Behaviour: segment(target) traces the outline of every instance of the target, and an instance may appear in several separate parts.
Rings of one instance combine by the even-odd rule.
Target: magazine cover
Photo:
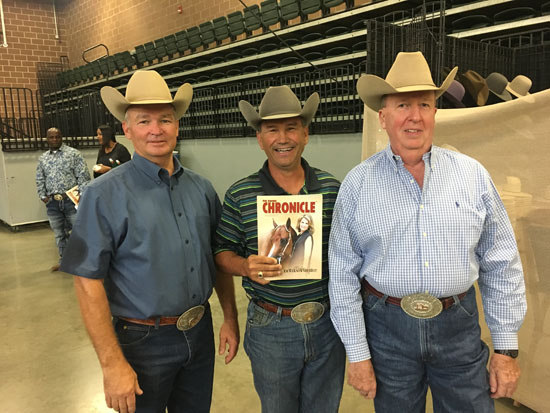
[[[283,275],[279,277],[270,277],[270,280],[291,279],[320,279],[322,275],[322,211],[323,201],[322,194],[308,195],[257,196],[258,237],[258,255],[276,258],[281,264],[283,268]]]
[[[66,194],[70,200],[74,203],[76,209],[78,206],[80,195],[80,191],[79,193],[78,185],[75,186],[66,191]]]

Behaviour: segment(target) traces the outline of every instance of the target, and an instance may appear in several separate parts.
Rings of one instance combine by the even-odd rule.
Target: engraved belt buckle
[[[54,194],[53,196],[54,200],[59,201],[63,200],[63,196],[60,194]]]
[[[189,309],[180,316],[176,324],[178,330],[182,331],[186,331],[194,327],[201,319],[204,314],[205,310],[205,305],[199,305]]]
[[[324,314],[325,310],[324,305],[318,302],[305,302],[294,307],[291,312],[291,317],[294,321],[298,323],[305,324],[311,323],[317,321]]]
[[[402,298],[400,304],[402,309],[409,315],[415,318],[422,319],[427,319],[434,318],[442,312],[443,308],[442,302],[437,298],[431,295],[427,293],[421,293],[408,295]]]

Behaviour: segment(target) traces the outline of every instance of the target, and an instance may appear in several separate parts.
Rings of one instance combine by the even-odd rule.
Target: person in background
[[[49,223],[54,233],[56,244],[58,248],[60,260],[63,255],[70,233],[76,218],[76,212],[75,205],[65,192],[77,185],[80,192],[90,180],[90,176],[86,162],[81,153],[76,149],[63,144],[62,133],[56,126],[47,130],[47,141],[49,149],[40,156],[36,170],[36,185],[39,198],[46,206]],[[59,270],[59,262],[50,268],[53,272]]]
[[[97,130],[97,138],[101,146],[98,152],[96,164],[93,168],[94,179],[109,171],[113,168],[122,164],[130,160],[131,156],[126,147],[116,141],[116,138],[113,129],[108,125],[100,125]]]

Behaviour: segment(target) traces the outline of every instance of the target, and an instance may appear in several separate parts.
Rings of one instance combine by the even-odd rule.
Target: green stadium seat
[[[237,11],[232,13],[228,14],[227,18],[230,37],[234,40],[237,36],[245,32],[244,19],[241,11]]]
[[[279,6],[280,10],[280,14],[281,20],[283,25],[287,25],[288,21],[296,18],[300,16],[300,7],[299,0],[280,0]]]
[[[197,48],[202,45],[202,40],[200,35],[200,31],[199,27],[195,26],[192,27],[188,29],[187,30],[187,37],[189,41],[189,46],[192,51],[193,51]]]
[[[75,69],[68,69],[70,70],[66,71],[67,81],[67,85],[68,87],[73,85],[76,83],[75,74]]]
[[[154,40],[154,44],[156,55],[157,58],[159,62],[163,60],[164,57],[168,56],[166,49],[166,48],[164,37]]]
[[[300,0],[300,6],[302,19],[303,21],[307,20],[308,16],[309,15],[317,12],[322,9],[321,0]]]
[[[223,16],[212,20],[214,31],[214,36],[217,43],[221,45],[221,42],[229,37],[229,30],[227,18]]]
[[[353,7],[354,1],[352,0],[322,0],[322,4],[323,14],[326,15],[330,14],[330,9],[344,3],[346,4],[346,8],[348,9]]]
[[[145,53],[145,49],[144,45],[137,45],[139,46],[135,46],[135,56],[138,67],[142,67],[145,62],[147,62],[147,58]]]
[[[107,56],[99,60],[99,64],[103,77],[107,78],[115,74],[115,72],[117,68],[114,60],[114,56]]]
[[[150,65],[157,58],[156,53],[155,46],[153,42],[148,42],[144,44],[146,58]]]
[[[182,31],[176,33],[175,35],[176,39],[176,43],[177,49],[180,55],[183,55],[185,51],[189,50],[189,43],[186,30],[182,30]]]
[[[90,63],[90,64],[92,68],[92,74],[93,72],[92,78],[100,79],[102,72],[99,59],[94,61]]]
[[[244,8],[244,17],[245,27],[247,35],[251,35],[253,31],[259,29],[261,26],[260,14],[260,10],[258,5],[254,5]]]
[[[166,49],[166,52],[169,57],[173,57],[178,51],[175,35],[172,34],[165,37],[164,38],[165,45]]]
[[[271,26],[276,24],[280,22],[279,7],[277,0],[264,0],[260,5],[262,26],[265,32]]]
[[[208,22],[201,23],[199,26],[200,35],[202,40],[202,44],[206,49],[212,42],[213,44],[216,40],[215,38],[213,25],[211,21],[206,21]]]

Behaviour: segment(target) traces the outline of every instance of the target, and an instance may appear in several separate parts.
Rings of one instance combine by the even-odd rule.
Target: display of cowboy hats
[[[518,75],[506,86],[506,90],[518,98],[524,96],[529,95],[529,91],[532,85],[531,79],[526,76],[522,75]]]
[[[357,84],[357,90],[364,103],[370,108],[375,111],[379,111],[381,107],[381,101],[383,96],[393,94],[422,91],[434,91],[436,99],[444,93],[452,82],[459,67],[454,67],[439,88],[434,84],[430,69],[426,60],[421,52],[399,52],[385,79],[383,79],[375,75],[362,75]]]
[[[506,89],[508,82],[507,78],[503,75],[497,72],[493,72],[486,78],[486,82],[490,92],[499,98],[504,101],[508,101],[512,100],[512,96],[510,94]]]
[[[287,86],[276,86],[268,88],[259,106],[258,113],[249,102],[242,100],[239,103],[239,108],[242,114],[249,124],[256,130],[260,131],[262,121],[298,117],[303,119],[306,126],[310,124],[317,110],[320,100],[319,96],[317,92],[313,93],[307,100],[302,109],[300,101],[291,89]]]
[[[127,84],[125,97],[113,87],[105,86],[101,88],[101,97],[106,107],[120,122],[124,122],[125,114],[128,108],[132,105],[171,104],[174,106],[176,119],[179,120],[185,113],[190,105],[193,93],[192,87],[188,82],[180,86],[173,99],[167,84],[160,74],[152,70],[137,70],[131,77]]]
[[[443,99],[450,103],[451,106],[455,108],[464,108],[465,105],[462,100],[465,94],[465,89],[463,85],[459,82],[455,80],[453,80],[447,90],[443,94]]]
[[[489,94],[489,89],[486,80],[478,73],[473,70],[469,70],[464,73],[459,75],[459,80],[463,85],[468,93],[468,94],[473,100],[473,105],[466,104],[466,106],[483,106],[487,101]]]

